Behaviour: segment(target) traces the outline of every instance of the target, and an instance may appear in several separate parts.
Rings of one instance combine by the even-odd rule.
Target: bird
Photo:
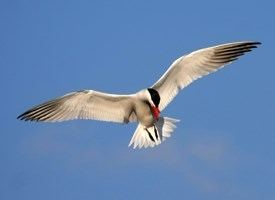
[[[130,122],[137,122],[138,124],[128,146],[135,148],[141,148],[154,147],[160,144],[172,135],[176,127],[176,125],[180,120],[168,117],[164,117],[160,114],[176,96],[183,89],[196,80],[220,69],[236,60],[241,56],[255,48],[262,43],[254,41],[240,41],[238,42],[233,42],[200,49],[184,55],[175,60],[168,69],[152,86],[132,94],[122,95],[105,93],[93,90],[83,90],[69,93],[62,96],[33,107],[17,117],[18,119],[26,121],[49,122],[58,122],[77,119],[87,119],[128,124]]]

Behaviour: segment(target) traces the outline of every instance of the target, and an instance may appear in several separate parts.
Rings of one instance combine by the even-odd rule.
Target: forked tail
[[[144,147],[145,148],[149,147],[153,147],[162,143],[165,139],[170,137],[176,127],[175,123],[179,122],[181,120],[165,117],[160,117],[156,123],[152,127],[148,128],[144,127],[143,125],[139,124],[129,144],[129,146],[133,145],[134,150],[136,147],[140,148]]]

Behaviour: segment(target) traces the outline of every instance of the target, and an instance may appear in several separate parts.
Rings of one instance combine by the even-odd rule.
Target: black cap
[[[160,100],[160,96],[158,92],[154,89],[152,88],[148,88],[147,90],[149,91],[151,98],[151,99],[157,108],[159,106]]]

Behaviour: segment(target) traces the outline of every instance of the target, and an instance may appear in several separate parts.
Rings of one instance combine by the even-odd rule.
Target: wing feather
[[[260,44],[262,44],[258,42],[247,41],[243,42],[237,42],[225,44],[198,50],[191,53],[183,56],[174,61],[167,71],[164,74],[152,87],[158,91],[160,95],[161,99],[159,109],[162,110],[170,103],[179,92],[179,91],[187,86],[191,83],[199,78],[208,74],[214,72],[228,64],[236,60],[241,56],[255,48]]]
[[[19,116],[18,115],[18,119],[29,121],[37,121],[56,122],[77,119],[90,119],[123,123],[127,123],[130,121],[136,121],[136,116],[133,110],[134,107],[132,95],[116,95],[99,92],[91,90],[82,90],[84,91],[75,92],[67,94],[63,96],[47,102],[43,103],[28,110]]]

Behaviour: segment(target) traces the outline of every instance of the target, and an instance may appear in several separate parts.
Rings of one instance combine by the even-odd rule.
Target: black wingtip
[[[17,117],[18,120],[25,120],[26,122],[26,114],[30,113],[28,112],[30,111],[27,111],[23,113],[18,116]]]
[[[31,118],[28,118],[26,115],[30,112],[28,111],[25,112],[18,116],[17,117],[16,119],[23,121],[35,121]]]
[[[263,43],[256,41],[255,42],[251,42],[251,45],[261,45]]]
[[[260,45],[263,43],[256,41],[249,41],[245,42],[239,46],[243,46],[243,45],[248,47],[251,48],[257,48],[259,44]]]
[[[18,118],[15,119],[22,120],[23,114],[22,114],[16,117]]]

